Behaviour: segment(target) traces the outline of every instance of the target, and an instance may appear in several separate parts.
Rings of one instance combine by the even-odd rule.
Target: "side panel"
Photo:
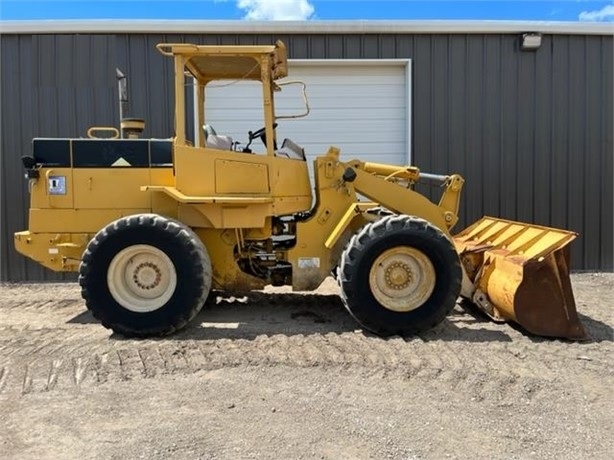
[[[40,178],[30,186],[31,200],[30,208],[72,209],[74,207],[73,192],[73,182],[72,169],[68,168],[47,168],[40,170]]]
[[[74,208],[79,209],[110,209],[133,208],[151,208],[151,194],[140,191],[140,186],[151,184],[150,172],[149,168],[86,168],[86,169],[73,169],[74,199]]]
[[[241,161],[237,161],[222,159],[215,160],[215,193],[220,194],[268,194],[270,191],[268,165],[264,164],[257,164]]]
[[[246,154],[239,152],[176,146],[175,155],[176,188],[183,194],[194,197],[207,197],[243,195],[259,197],[272,197],[272,204],[266,206],[258,205],[244,207],[240,213],[252,212],[261,216],[255,222],[273,215],[284,215],[310,210],[312,203],[312,196],[307,164],[303,161],[258,154]],[[232,219],[227,219],[223,227],[233,227]],[[232,209],[229,215],[237,211]]]

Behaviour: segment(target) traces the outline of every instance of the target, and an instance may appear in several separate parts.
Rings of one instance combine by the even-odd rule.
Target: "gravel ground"
[[[532,337],[509,325],[491,323],[457,307],[441,325],[419,337],[382,339],[359,330],[338,299],[336,285],[330,279],[314,294],[294,294],[278,289],[239,298],[218,298],[218,303],[201,312],[186,330],[162,340],[126,340],[101,327],[85,309],[75,284],[1,285],[0,295],[0,457],[9,459],[50,458],[240,459],[245,458],[392,459],[614,459],[614,333],[614,274],[573,274],[572,281],[580,316],[592,339],[581,343]]]

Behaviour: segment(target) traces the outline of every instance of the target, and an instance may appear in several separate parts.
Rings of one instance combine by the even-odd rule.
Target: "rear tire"
[[[451,241],[442,231],[424,219],[401,215],[390,215],[366,226],[352,238],[342,255],[338,279],[344,304],[353,317],[365,328],[381,336],[399,335],[404,336],[416,334],[429,329],[441,322],[454,306],[461,289],[462,273],[459,258]]]
[[[190,228],[179,222],[154,214],[139,214],[118,219],[99,231],[89,243],[83,255],[79,270],[79,281],[87,307],[104,326],[120,334],[130,337],[145,337],[166,335],[184,327],[199,311],[203,306],[211,287],[211,263],[205,247],[199,238]]]

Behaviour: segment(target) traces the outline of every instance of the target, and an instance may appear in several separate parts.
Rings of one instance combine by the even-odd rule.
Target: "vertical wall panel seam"
[[[514,111],[515,113],[514,122],[516,126],[514,138],[515,150],[513,153],[514,161],[515,176],[513,181],[514,187],[514,204],[513,208],[515,217],[520,214],[519,204],[520,198],[518,191],[518,183],[520,179],[519,170],[520,165],[519,156],[525,154],[520,151],[520,141],[518,125],[518,118],[520,115],[520,101],[519,103],[521,88],[522,55],[520,55],[515,67],[516,81],[515,88],[516,96],[514,102]]]
[[[534,128],[531,145],[532,145],[531,160],[530,164],[532,165],[531,171],[527,173],[530,174],[532,179],[531,188],[531,196],[536,197],[536,184],[539,179],[537,173],[537,130],[539,129],[538,118],[538,110],[537,106],[538,102],[537,85],[538,76],[537,69],[537,55],[535,52],[532,58],[533,70],[532,74],[533,78],[532,116]],[[536,219],[536,206],[534,201],[531,212],[531,218],[534,222]]]
[[[589,68],[588,55],[589,43],[593,41],[592,37],[584,36],[584,43],[585,62],[584,71],[584,84],[585,82],[584,95],[585,115],[586,124],[584,129],[583,154],[589,153],[589,130],[588,128],[593,116],[589,111],[589,100],[590,96],[589,81]],[[586,224],[588,212],[587,210],[591,203],[592,199],[586,186],[584,188],[583,204],[583,229]],[[592,265],[586,250],[583,254],[583,266],[589,266]],[[594,179],[590,176],[590,170],[586,167],[584,172],[585,176],[584,179],[587,184]],[[597,243],[600,248],[602,239],[604,239],[600,228],[597,237]],[[600,265],[599,259],[596,264]]]
[[[482,35],[482,59],[483,63],[482,67],[484,72],[487,72],[487,65],[488,61],[487,56],[487,39],[486,35]],[[486,147],[487,144],[486,137],[483,132],[485,130],[482,128],[481,144],[482,158],[483,160],[489,153]],[[487,101],[486,97],[482,97],[481,100],[482,113],[486,114],[487,110]],[[484,210],[486,206],[485,196],[484,192],[480,194],[481,204],[481,209]],[[484,175],[487,174],[487,170],[483,166],[482,171]],[[485,114],[482,123],[482,124],[486,122],[487,116]],[[486,77],[484,87],[488,83]],[[483,91],[483,96],[486,96],[484,89]]]
[[[554,177],[552,165],[555,156],[554,133],[555,128],[554,125],[555,120],[554,115],[555,102],[554,83],[554,70],[555,66],[554,57],[555,40],[552,36],[551,41],[549,74],[550,80],[549,91],[550,95],[549,102],[550,107],[549,110],[550,128],[549,151],[548,153],[549,157],[549,176],[548,189],[543,191],[548,191],[548,213],[547,220],[549,224],[553,222],[552,199],[552,195],[554,191]]]
[[[443,73],[443,83],[445,111],[444,119],[445,123],[445,135],[449,142],[445,142],[442,152],[444,165],[443,163],[442,167],[444,171],[451,171],[451,152],[450,147],[455,137],[455,133],[453,132],[452,107],[454,104],[454,96],[452,90],[453,81],[456,77],[456,74],[452,79],[451,76],[453,54],[451,49],[455,40],[449,36],[445,36],[445,57],[445,70]]]
[[[566,102],[567,106],[565,111],[566,117],[565,119],[566,153],[565,157],[567,162],[568,185],[565,191],[568,205],[571,201],[571,189],[572,181],[570,177],[571,173],[569,165],[571,165],[571,149],[572,151],[570,130],[571,126],[571,97],[570,93],[572,89],[571,66],[571,40],[568,39],[566,44],[567,64],[566,74],[568,95],[567,94]],[[565,225],[568,229],[571,224],[570,220],[569,205],[564,208],[565,217],[563,221]]]
[[[469,87],[470,83],[470,67],[475,64],[469,60],[471,54],[469,50],[470,44],[469,35],[465,34],[463,38],[464,46],[463,73],[464,77],[463,94],[463,107],[465,116],[463,116],[463,151],[452,153],[455,155],[462,155],[462,163],[463,171],[469,171],[473,162],[473,156],[475,152],[471,151],[469,146],[470,142],[469,137],[476,134],[469,131],[475,127],[470,121],[478,114],[469,113],[468,106],[473,110],[473,102],[468,99],[471,92]],[[465,193],[465,197],[463,209],[463,215],[465,220],[469,214],[469,210],[471,209],[470,202],[472,194]]]
[[[498,117],[497,124],[499,132],[499,148],[497,154],[498,158],[497,167],[497,183],[501,183],[500,179],[503,144],[503,122],[502,124],[503,116],[503,91],[504,89],[502,84],[503,72],[502,46],[502,40],[498,36],[499,58],[498,85],[499,86],[498,111],[497,109]],[[498,193],[498,207],[499,211],[503,206],[502,199],[503,193]]]
[[[607,134],[607,110],[608,110],[606,98],[603,98],[601,110],[600,137],[602,140],[601,154],[603,159],[604,166],[607,165],[607,160],[605,156],[608,155]],[[605,46],[602,44],[602,48],[603,52],[600,55],[601,94],[607,94],[608,88],[605,76],[606,74],[605,69],[606,63],[604,58],[605,56]],[[600,235],[602,235],[600,250],[600,262],[603,262],[603,259],[607,257],[603,250],[605,238],[606,236],[601,233],[603,229],[600,225]],[[600,190],[607,190],[606,177],[600,175]],[[604,198],[600,193],[598,206],[600,210],[605,209]],[[613,251],[614,249],[614,229],[610,228],[610,234],[613,244]],[[614,184],[610,183],[611,188],[610,193],[614,195]],[[612,94],[612,87],[610,86],[610,94]],[[612,100],[610,97],[610,104],[612,104]],[[609,127],[614,129],[614,125]],[[611,150],[610,155],[614,154]],[[603,43],[605,39],[601,38]],[[614,256],[612,253],[610,257]],[[605,167],[602,169],[607,170]],[[614,174],[611,170],[610,173]]]

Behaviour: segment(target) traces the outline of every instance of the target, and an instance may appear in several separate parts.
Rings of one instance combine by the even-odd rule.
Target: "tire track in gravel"
[[[447,382],[452,390],[456,389],[460,384],[462,382],[466,382],[468,375],[468,367],[459,357],[455,350],[446,342],[439,343],[439,347],[444,351],[437,354],[442,364],[442,373],[440,378]]]
[[[0,367],[0,394],[3,392],[6,384],[8,373],[9,375],[9,368],[5,366],[1,366],[3,367]]]
[[[143,366],[143,376],[146,378],[152,378],[165,373],[166,371],[164,361],[157,347],[146,347],[138,350],[138,354]]]
[[[611,360],[612,342],[572,343],[554,340],[532,339],[504,325],[476,322],[465,312],[455,311],[453,319],[418,337],[407,339],[398,337],[383,339],[346,328],[347,316],[334,296],[265,295],[259,294],[248,301],[246,306],[232,306],[231,314],[240,316],[249,325],[243,330],[228,330],[228,337],[222,337],[226,330],[191,327],[175,336],[159,340],[128,340],[115,338],[97,324],[67,322],[58,312],[68,309],[69,317],[78,306],[73,299],[39,300],[27,305],[19,298],[14,304],[0,306],[4,315],[20,314],[23,309],[39,311],[41,315],[60,318],[56,327],[1,327],[0,352],[0,394],[71,390],[110,383],[242,366],[261,367],[282,365],[299,368],[321,366],[351,367],[373,372],[394,373],[407,379],[418,379],[429,385],[471,394],[477,399],[512,399],[516,397],[533,398],[552,380],[582,372],[612,375]],[[283,332],[265,335],[270,327],[281,323]],[[220,308],[213,307],[213,315],[223,316]],[[255,317],[257,325],[248,322]],[[293,311],[298,320],[291,320]]]
[[[159,377],[166,374],[186,374],[206,370],[240,366],[261,367],[283,365],[293,367],[338,366],[361,368],[371,371],[383,371],[401,374],[411,379],[418,379],[436,386],[469,393],[480,400],[504,395],[509,398],[534,394],[552,378],[543,372],[543,359],[534,365],[523,365],[527,358],[519,362],[510,362],[506,369],[499,364],[490,367],[489,357],[498,350],[478,349],[460,350],[442,341],[423,342],[417,339],[406,342],[401,339],[384,340],[354,333],[286,337],[282,336],[264,337],[251,341],[239,339],[222,344],[197,342],[142,344],[138,342],[122,343],[122,347],[87,356],[39,357],[24,364],[14,359],[0,364],[0,392],[5,393],[17,390],[23,394],[41,391],[56,391],[108,383]],[[530,359],[537,357],[538,351]]]

